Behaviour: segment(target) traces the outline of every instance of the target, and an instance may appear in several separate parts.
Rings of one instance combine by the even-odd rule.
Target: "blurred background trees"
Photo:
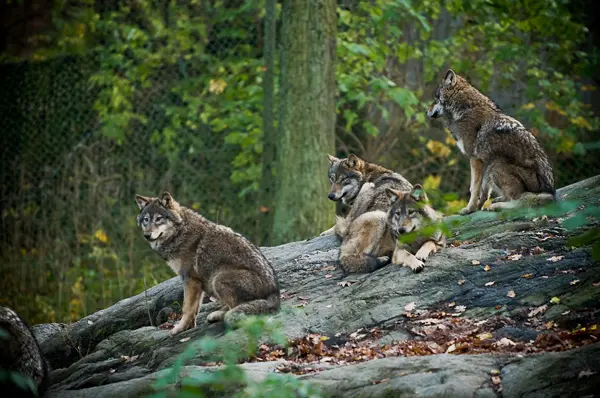
[[[183,203],[265,245],[314,236],[333,223],[333,205],[327,201],[327,152],[342,156],[352,152],[393,169],[443,195],[433,195],[437,208],[450,214],[463,206],[468,194],[468,166],[443,127],[424,118],[440,75],[449,66],[471,81],[509,113],[528,125],[552,157],[558,187],[599,173],[599,77],[598,26],[592,1],[448,1],[352,0],[305,2],[195,0],[182,1],[6,0],[0,6],[2,29],[0,76],[0,114],[3,124],[0,149],[1,211],[0,300],[19,311],[30,322],[73,320],[171,277],[170,271],[140,237],[136,228],[134,194],[155,195],[167,188]]]

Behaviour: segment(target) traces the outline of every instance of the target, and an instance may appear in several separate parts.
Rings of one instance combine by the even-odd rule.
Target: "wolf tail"
[[[5,339],[0,337],[0,369],[4,369],[10,372],[17,372],[31,379],[38,392],[25,389],[28,388],[15,385],[10,378],[0,381],[0,387],[2,391],[8,391],[10,396],[42,396],[46,387],[48,375],[48,371],[47,364],[33,335],[26,323],[10,308],[0,306],[0,328],[9,336]]]
[[[547,159],[546,160],[544,154],[544,159],[539,162],[537,170],[537,177],[541,192],[551,194],[554,201],[556,201],[556,191],[554,187],[554,179],[552,167]]]
[[[379,269],[388,264],[390,260],[389,257],[376,257],[372,255],[361,253],[355,253],[347,255],[340,255],[340,262],[343,270],[346,274],[351,273],[369,273]]]
[[[239,323],[244,317],[251,315],[263,315],[276,313],[280,307],[280,296],[279,292],[273,293],[265,299],[259,299],[246,302],[238,305],[228,311],[227,312],[224,317],[225,324],[233,327]]]

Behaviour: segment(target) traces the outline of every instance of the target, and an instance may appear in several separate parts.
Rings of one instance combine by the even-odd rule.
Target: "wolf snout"
[[[149,234],[144,234],[144,237],[145,239],[150,241],[151,239],[152,241],[151,236],[153,235]]]
[[[328,199],[333,200],[337,199],[336,198],[335,194],[333,193],[329,193],[328,195]]]

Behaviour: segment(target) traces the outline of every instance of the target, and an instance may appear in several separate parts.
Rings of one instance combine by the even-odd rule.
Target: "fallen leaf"
[[[358,281],[353,280],[353,281],[348,280],[350,281],[346,281],[338,282],[337,284],[343,287],[351,286],[353,284],[357,282]]]
[[[493,343],[493,345],[498,346],[508,347],[509,346],[515,346],[516,344],[516,343],[509,339],[505,337],[504,337],[497,341],[498,342]],[[499,375],[499,372],[498,373]]]
[[[483,268],[484,272],[485,270],[486,272],[491,270],[492,269],[489,265],[485,265]]]
[[[329,279],[333,277],[333,275],[331,274],[326,274],[325,277],[327,279]]]
[[[494,285],[495,283],[495,281],[490,281],[492,282],[488,282],[484,285],[487,286],[489,286],[487,287]]]
[[[211,298],[209,298],[211,302],[216,302],[217,300],[215,297],[211,296],[209,297]]]
[[[544,312],[548,309],[548,305],[545,304],[541,306],[536,308],[529,312],[528,317],[533,317],[538,315]]]
[[[134,361],[138,359],[139,355],[131,356],[121,355],[120,359],[125,362],[130,362]],[[189,340],[190,338],[188,337],[187,339]]]
[[[450,353],[456,350],[456,348],[455,344],[452,344],[447,348],[446,353]]]
[[[492,376],[491,380],[494,385],[499,385],[501,382],[501,378],[498,376]]]
[[[416,304],[415,302],[411,302],[406,305],[405,305],[404,309],[409,312],[414,310],[416,306]]]
[[[550,299],[550,303],[555,304],[559,304],[560,302],[560,298],[556,297],[553,297]]]
[[[87,321],[88,325],[93,325],[93,322],[89,320]]]
[[[569,283],[569,284],[573,286],[579,283],[581,281],[577,279],[574,280]]]
[[[180,338],[179,342],[183,342],[181,343],[189,341],[191,338],[192,337],[186,337],[181,339]]]
[[[463,285],[465,282],[465,280],[459,280],[458,283],[458,285]]]
[[[303,301],[295,306],[297,307],[295,308],[300,308],[305,307],[308,303],[308,301]]]
[[[521,254],[512,254],[514,255],[510,255],[507,257],[509,260],[516,261],[517,261],[521,259],[523,255]]]
[[[304,296],[298,296],[298,299],[301,300],[305,301],[309,299],[308,298]]]
[[[560,314],[562,315],[565,316],[563,315],[567,315],[572,311],[568,310]]]
[[[534,276],[530,273],[525,274],[521,275],[521,278],[529,279],[533,277]]]
[[[332,307],[331,303],[330,305],[326,305],[326,308],[331,308]]]
[[[452,307],[456,306],[456,303],[454,302],[452,302],[448,304],[448,307]]]
[[[492,369],[490,372],[491,375],[500,375],[500,373],[501,373],[499,369]]]
[[[111,374],[116,372],[117,371],[113,368],[112,368],[110,369],[109,370],[109,371]]]
[[[537,246],[532,249],[532,254],[537,254],[535,255],[543,253],[545,250],[542,248],[538,246]]]
[[[378,381],[373,381],[372,383],[373,385],[383,383],[390,381],[390,379],[388,378],[383,379]]]
[[[585,377],[588,377],[593,375],[597,373],[598,372],[593,372],[589,369],[584,370],[580,371],[578,375],[578,379]]]
[[[482,333],[476,336],[480,339],[478,340],[485,340],[490,339],[494,336],[490,333]]]
[[[332,271],[336,270],[336,267],[334,266],[326,266],[319,269],[322,271]]]
[[[548,257],[547,261],[556,262],[561,260],[565,257],[563,256],[553,256],[549,258]]]
[[[480,262],[477,260],[472,260],[472,265],[480,265]]]
[[[466,306],[462,305],[458,305],[460,306],[456,306],[454,310],[459,313],[463,313],[462,312],[466,311]]]
[[[320,362],[330,362],[335,358],[329,357],[324,357],[320,359]]]
[[[509,298],[513,298],[517,295],[516,294],[514,290],[510,290],[507,294],[507,295]]]
[[[548,321],[550,322],[545,323],[545,328],[548,329],[552,329],[555,325],[556,324],[552,321]]]
[[[259,209],[258,209],[260,213],[267,213],[269,212],[269,208],[263,205],[259,206]]]

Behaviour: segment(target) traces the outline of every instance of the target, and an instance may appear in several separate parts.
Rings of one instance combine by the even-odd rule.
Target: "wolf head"
[[[329,173],[329,177],[331,184],[331,188],[328,197],[330,200],[339,201],[347,205],[351,204],[358,194],[363,183],[363,174],[360,172],[365,162],[352,153],[345,159],[340,159],[328,154],[330,164]]]
[[[396,238],[401,234],[413,232],[419,228],[421,224],[421,209],[428,203],[428,199],[423,188],[420,184],[415,184],[411,191],[401,191],[389,188],[386,190],[389,200],[392,205],[387,216],[387,222],[391,229],[392,235]]]
[[[169,192],[164,192],[160,198],[154,198],[136,195],[136,201],[140,211],[137,217],[137,225],[142,231],[145,238],[153,249],[157,249],[163,243],[175,235],[178,231],[178,227],[182,220],[180,213],[181,209],[179,204],[173,198]]]
[[[450,119],[459,119],[462,114],[466,109],[477,106],[483,106],[491,108],[496,111],[500,110],[497,104],[474,87],[465,79],[455,73],[452,69],[448,69],[443,78],[436,89],[434,101],[427,110],[427,116],[431,118],[439,118],[443,116]]]

